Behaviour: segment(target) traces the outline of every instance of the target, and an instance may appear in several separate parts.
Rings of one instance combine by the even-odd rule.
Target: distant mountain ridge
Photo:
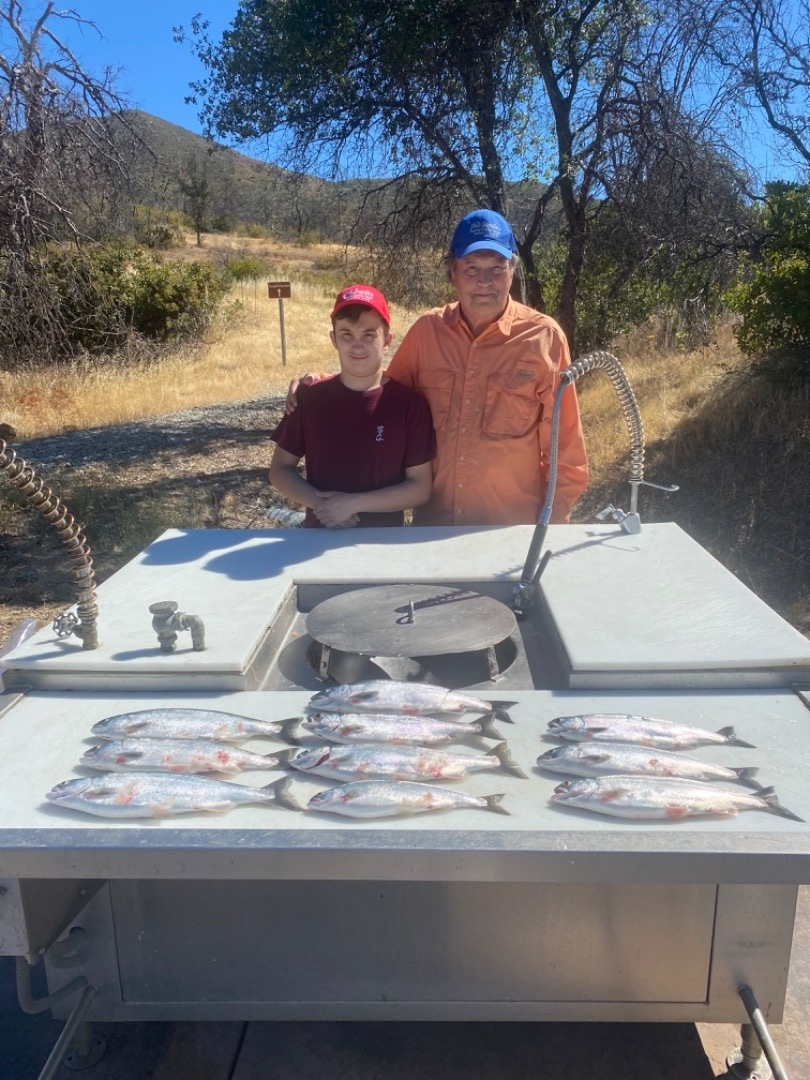
[[[147,113],[133,110],[120,114],[123,132],[135,133],[142,146],[133,161],[136,198],[149,207],[189,212],[189,198],[183,194],[182,181],[193,173],[197,183],[208,184],[208,219],[212,230],[226,230],[245,225],[256,225],[271,235],[348,243],[353,235],[365,236],[392,210],[395,194],[387,189],[378,195],[370,193],[386,184],[380,177],[333,181],[285,169],[218,144],[180,126]],[[540,184],[526,183],[512,185],[512,224],[518,228],[533,213],[541,190]],[[459,214],[472,208],[460,190],[458,201]],[[551,213],[548,222],[553,229],[556,214]]]

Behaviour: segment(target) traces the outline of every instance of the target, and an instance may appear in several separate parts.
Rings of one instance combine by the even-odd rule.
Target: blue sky
[[[181,25],[188,30],[192,17],[202,9],[211,26],[212,37],[218,38],[231,22],[238,7],[238,0],[75,0],[70,5],[81,17],[95,23],[102,36],[90,27],[81,28],[68,20],[55,20],[52,27],[72,48],[87,70],[99,75],[107,66],[121,70],[116,86],[137,108],[197,132],[201,130],[196,107],[184,103],[184,97],[190,93],[189,83],[203,75],[205,70],[194,58],[188,45],[177,44],[173,39],[173,27]],[[39,8],[29,4],[29,9],[38,13]]]
[[[202,9],[210,24],[209,34],[217,41],[233,19],[238,8],[238,0],[73,0],[73,10],[95,24],[100,34],[89,27],[81,28],[72,21],[54,20],[53,29],[64,37],[89,71],[99,75],[107,65],[120,70],[117,82],[118,89],[135,107],[196,132],[201,130],[196,106],[185,103],[184,99],[190,92],[189,83],[204,76],[204,68],[194,57],[188,45],[176,44],[172,28],[181,24],[188,30],[193,16]],[[763,178],[794,175],[795,171],[779,152],[778,141],[756,115],[751,115],[752,132],[749,147],[750,158],[761,172]],[[24,4],[32,14],[38,14],[42,6],[32,1]],[[262,148],[256,148],[257,156],[262,156]],[[243,147],[244,152],[251,153],[251,147]]]

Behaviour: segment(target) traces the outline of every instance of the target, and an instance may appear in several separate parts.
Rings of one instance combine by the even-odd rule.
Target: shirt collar
[[[497,327],[499,331],[505,338],[509,337],[516,314],[516,303],[510,295],[508,299],[506,308],[497,322],[488,327],[484,334],[489,334],[493,327]],[[466,324],[461,316],[460,304],[458,301],[447,306],[444,315],[444,320],[449,326],[458,324],[466,328]]]

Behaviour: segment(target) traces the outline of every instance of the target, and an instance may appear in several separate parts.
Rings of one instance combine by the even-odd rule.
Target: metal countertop
[[[718,692],[514,692],[513,725],[497,723],[528,781],[494,772],[480,772],[452,786],[481,795],[503,790],[510,818],[474,809],[365,821],[312,812],[298,814],[272,806],[241,806],[223,815],[187,814],[155,821],[100,819],[45,802],[45,794],[55,783],[91,772],[76,765],[85,748],[97,741],[90,733],[93,722],[116,713],[149,707],[206,707],[274,720],[302,713],[311,695],[304,692],[136,694],[36,691],[0,713],[0,878],[174,878],[585,881],[810,884],[810,713],[799,696],[789,691]],[[564,777],[537,769],[536,757],[556,742],[544,736],[547,722],[555,716],[592,711],[640,713],[714,729],[730,725],[757,749],[722,746],[685,751],[708,761],[737,766],[758,766],[760,783],[774,785],[782,804],[808,821],[805,825],[762,812],[743,812],[731,819],[692,818],[681,821],[639,822],[612,818],[552,804],[547,799]],[[293,772],[293,790],[301,802],[334,782]],[[241,773],[234,781],[258,787],[282,775],[278,771]],[[260,753],[282,744],[256,738],[245,746]]]

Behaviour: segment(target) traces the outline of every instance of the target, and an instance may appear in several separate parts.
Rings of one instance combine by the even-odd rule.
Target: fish
[[[290,792],[291,778],[287,776],[263,787],[252,787],[201,776],[159,773],[136,773],[120,772],[63,781],[46,794],[46,799],[56,804],[106,818],[158,818],[191,812],[224,813],[241,804],[258,803],[281,806],[293,810],[302,810],[301,806]]]
[[[112,716],[95,723],[91,729],[93,734],[105,740],[125,738],[142,738],[209,739],[217,742],[240,743],[257,736],[275,737],[289,743],[296,743],[293,733],[301,718],[294,717],[279,721],[267,721],[214,710],[190,708],[160,708],[136,711]]]
[[[474,722],[461,722],[423,716],[395,716],[391,714],[358,714],[314,713],[303,718],[300,725],[308,732],[328,741],[342,743],[358,743],[378,742],[399,745],[417,744],[424,746],[442,745],[476,736],[504,741],[502,734],[494,728],[492,718],[485,716]]]
[[[87,749],[79,763],[103,771],[126,771],[130,770],[196,774],[203,773],[236,773],[248,770],[266,770],[276,768],[286,768],[296,749],[289,749],[264,755],[254,753],[212,740],[194,739],[166,739],[132,738],[106,741]]]
[[[376,781],[370,780],[343,784],[318,793],[309,800],[308,809],[326,811],[350,817],[363,818],[389,817],[438,810],[473,808],[487,810],[501,814],[510,813],[499,804],[505,793],[479,796],[443,787],[403,781]]]
[[[290,762],[293,768],[337,779],[389,779],[393,780],[448,779],[464,778],[470,773],[485,770],[503,771],[522,778],[527,776],[512,759],[506,743],[502,742],[483,755],[460,754],[417,746],[383,746],[378,744],[368,745],[320,747],[299,751],[291,751],[295,755]]]
[[[627,743],[666,749],[684,749],[717,744],[754,748],[751,744],[738,738],[733,727],[728,726],[714,732],[665,720],[627,714],[605,714],[595,713],[554,718],[548,725],[548,732],[558,737],[572,741],[590,740]]]
[[[495,718],[504,722],[513,722],[506,710],[518,703],[511,701],[489,701],[446,688],[425,683],[415,683],[392,680],[373,680],[358,683],[337,685],[318,692],[311,699],[310,706],[313,710],[345,713],[366,712],[416,716],[437,715],[450,715],[460,717],[469,712],[481,715],[490,714]]]
[[[632,776],[610,776],[599,778],[566,781],[555,787],[551,801],[613,816],[637,819],[654,819],[675,820],[695,816],[710,816],[733,817],[741,810],[761,810],[800,822],[804,820],[781,805],[772,787],[763,788],[756,793],[728,790],[709,783],[686,779],[668,779]]]
[[[690,779],[708,782],[712,781],[739,782],[759,791],[762,786],[753,778],[758,771],[756,767],[734,768],[704,762],[694,758],[665,750],[639,747],[622,743],[586,743],[568,744],[551,749],[537,757],[537,765],[547,770],[587,777],[624,774],[645,775]]]

